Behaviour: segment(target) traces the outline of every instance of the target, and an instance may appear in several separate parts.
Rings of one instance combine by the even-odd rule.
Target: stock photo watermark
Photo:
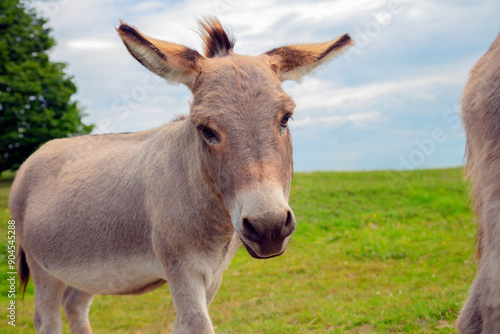
[[[12,326],[16,326],[16,284],[17,280],[16,263],[15,261],[16,257],[16,244],[15,221],[10,219],[7,223],[7,255],[7,262],[8,266],[7,279],[6,279],[8,286],[7,296],[9,301],[7,307],[7,321],[8,325]]]
[[[398,159],[399,161],[398,170],[401,171],[410,170],[421,167],[427,159],[435,153],[440,144],[445,143],[449,138],[444,129],[440,127],[432,130],[429,137],[422,139],[415,139],[413,143],[415,148],[407,155],[399,155]],[[450,128],[456,131],[460,130],[461,122],[459,114],[460,110],[460,105],[456,103],[453,107],[449,108],[443,113],[442,118],[446,123],[450,124]]]
[[[221,0],[223,1],[218,1],[211,6],[211,12],[212,12],[217,16],[221,16],[228,13],[232,11],[242,3],[242,0]]]
[[[135,109],[148,98],[150,93],[160,87],[165,83],[164,79],[156,75],[148,73],[143,78],[140,84],[133,86],[128,93],[122,94],[111,103],[111,110],[115,116],[113,119],[108,117],[100,119],[95,125],[96,134],[101,134],[112,133],[115,129],[116,122],[121,122],[127,119],[131,114],[133,109]],[[96,143],[86,136],[82,136],[80,140],[80,144],[73,150],[71,160],[80,158],[91,152],[95,147]]]
[[[401,6],[401,1],[388,1],[385,8],[371,11],[372,20],[368,21],[364,26],[360,27],[361,26],[356,27],[352,37],[355,42],[355,44],[346,51],[343,55],[347,62],[351,62],[351,57],[354,55],[358,55],[362,53],[362,50],[369,46],[375,38],[377,38],[382,32],[392,21],[394,16],[401,12],[402,4]]]
[[[40,12],[44,17],[53,17],[60,13],[61,7],[71,2],[73,0],[55,0],[49,1],[37,0],[33,2],[33,3]]]
[[[140,84],[133,87],[128,94],[123,94],[112,102],[111,108],[112,112],[118,115],[118,120],[123,121],[130,115],[132,109],[137,107],[148,98],[150,92],[159,88],[163,84],[165,84],[165,80],[157,75],[147,74],[143,78]],[[109,119],[104,119],[97,123],[97,128],[103,133],[111,131],[113,122]]]

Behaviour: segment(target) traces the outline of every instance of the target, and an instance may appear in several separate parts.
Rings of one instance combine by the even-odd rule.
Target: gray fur
[[[268,258],[282,254],[295,227],[295,219],[288,203],[293,164],[291,134],[283,123],[293,112],[294,102],[283,92],[277,70],[291,59],[262,55],[258,57],[240,56],[230,50],[218,57],[206,58],[183,46],[150,38],[123,23],[118,30],[128,50],[149,69],[170,81],[187,84],[194,95],[189,115],[155,129],[134,133],[59,139],[48,142],[26,160],[19,170],[11,190],[9,208],[18,228],[20,269],[23,285],[31,272],[35,287],[35,327],[38,333],[61,333],[60,307],[64,308],[72,333],[91,333],[88,314],[93,296],[97,294],[137,294],[152,290],[168,282],[177,312],[173,333],[214,333],[207,310],[220,285],[222,274],[242,242],[254,258]],[[326,44],[305,47],[305,54],[340,51]],[[310,57],[298,65],[313,68]],[[288,71],[304,73],[304,69],[287,67]],[[207,138],[208,127],[217,135]]]
[[[457,327],[460,333],[466,334],[485,333],[500,333],[500,33],[489,49],[472,69],[469,81],[465,89],[462,102],[462,117],[467,136],[467,172],[472,184],[472,195],[477,222],[478,273],[470,291],[470,295],[457,320]]]

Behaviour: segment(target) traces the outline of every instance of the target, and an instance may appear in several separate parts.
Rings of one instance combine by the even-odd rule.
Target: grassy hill
[[[241,248],[224,275],[222,285],[209,311],[217,333],[455,333],[453,323],[464,300],[476,269],[473,259],[474,224],[468,200],[467,187],[463,181],[461,168],[404,172],[389,171],[371,172],[335,172],[297,173],[293,181],[291,201],[297,220],[297,229],[284,255],[270,260],[254,260]],[[96,296],[91,311],[90,318],[95,333],[170,333],[175,314],[167,286],[140,296]],[[0,331],[15,333],[32,333],[33,289],[31,282],[24,302],[18,302],[17,327],[13,332],[5,317],[8,300],[6,279],[7,265],[6,247],[1,246],[0,267],[3,278],[0,293],[1,316]],[[6,245],[8,213],[7,200],[11,180],[0,180],[0,240]]]

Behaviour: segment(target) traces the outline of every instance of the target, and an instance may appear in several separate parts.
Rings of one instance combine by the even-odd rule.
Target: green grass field
[[[335,172],[297,173],[293,181],[291,204],[297,219],[297,229],[284,255],[270,260],[254,260],[241,248],[225,273],[221,287],[210,309],[211,318],[217,333],[456,333],[453,324],[476,270],[473,254],[475,225],[468,200],[467,186],[463,181],[461,168],[404,172]],[[172,300],[167,285],[150,293],[138,296],[96,296],[90,315],[94,333],[170,333],[175,316]],[[0,258],[2,277],[0,301],[0,331],[8,333],[33,333],[32,317],[34,309],[33,288],[31,282],[24,301],[18,301],[16,329],[7,325],[7,222],[10,218],[7,208],[7,201],[11,180],[5,176],[0,182],[0,239],[2,243]],[[65,333],[69,332],[65,322]]]

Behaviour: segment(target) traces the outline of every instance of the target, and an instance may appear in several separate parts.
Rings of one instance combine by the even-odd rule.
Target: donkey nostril
[[[295,228],[295,220],[291,212],[292,211],[287,211],[287,216],[286,221],[282,229],[282,236],[285,238],[292,234],[294,232]]]
[[[243,234],[247,240],[254,242],[258,242],[260,239],[259,233],[257,231],[252,225],[247,218],[244,218],[243,221],[242,225],[243,227]]]
[[[290,226],[293,222],[292,223],[292,219],[293,221],[292,216],[290,211],[287,211],[287,218],[285,223],[285,227],[290,227]]]

